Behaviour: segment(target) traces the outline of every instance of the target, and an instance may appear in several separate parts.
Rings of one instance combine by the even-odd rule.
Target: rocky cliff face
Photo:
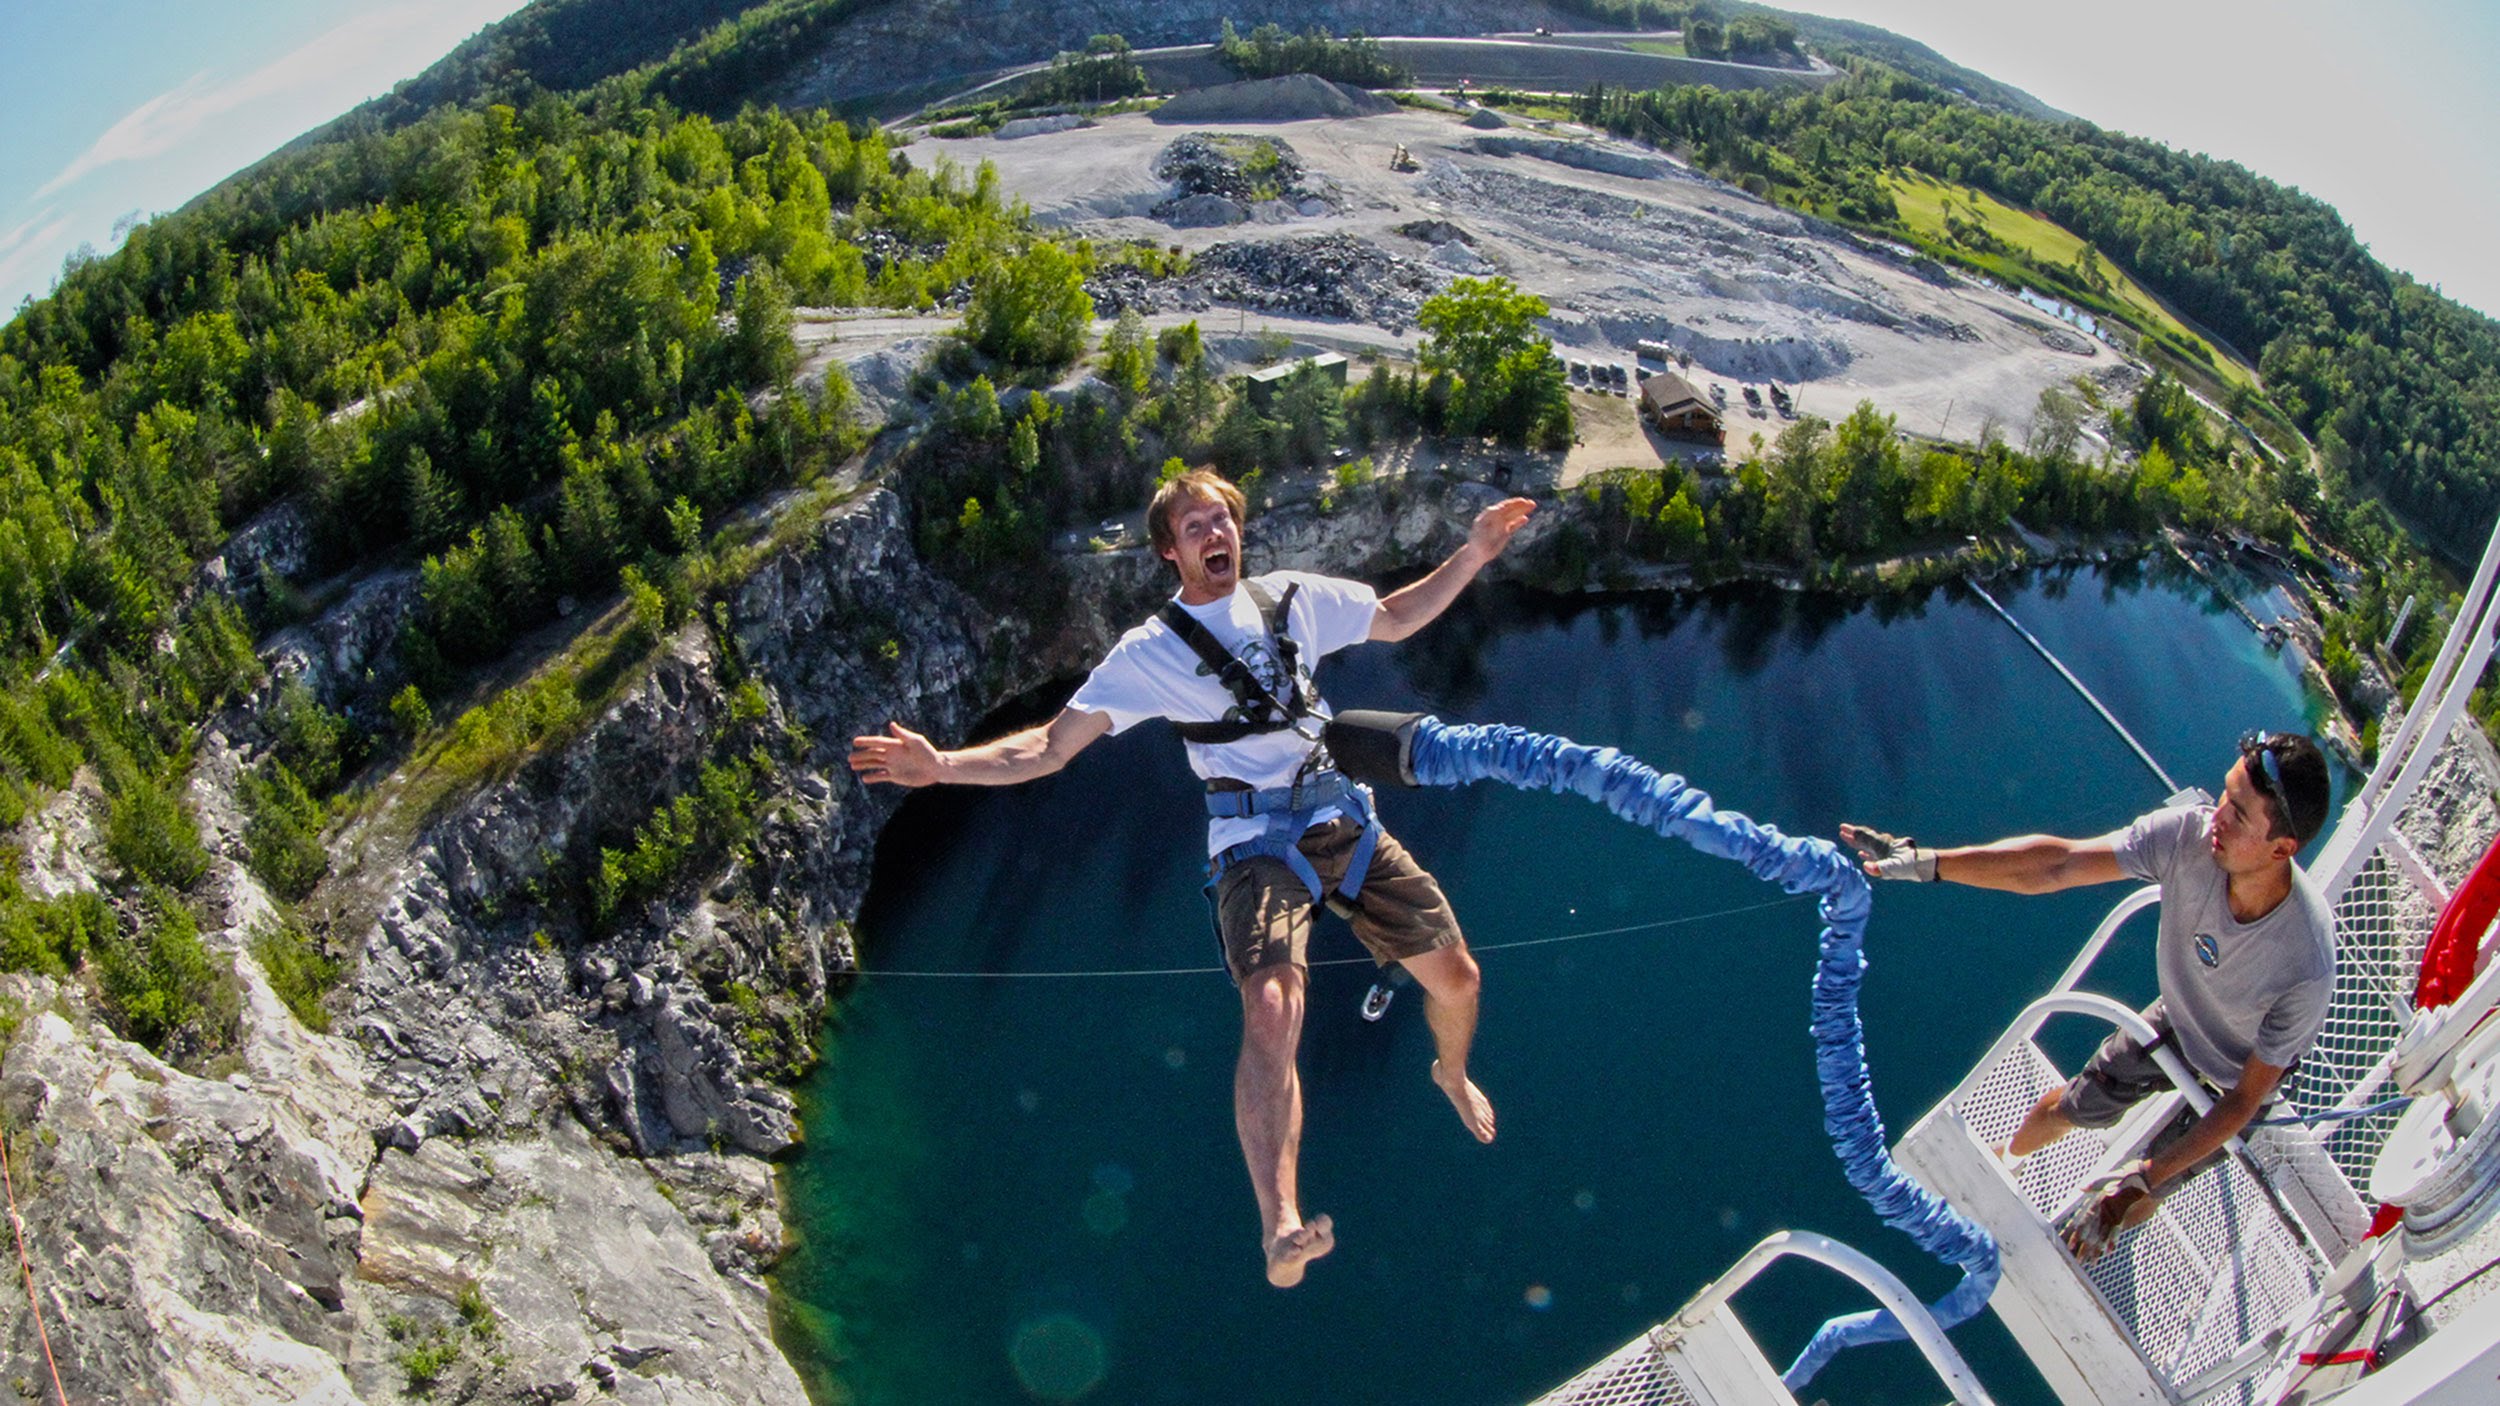
[[[307,1032],[276,999],[246,949],[273,906],[238,861],[235,779],[258,745],[248,713],[224,720],[203,739],[194,797],[219,858],[207,888],[208,939],[235,958],[244,993],[242,1053],[222,1079],[189,1075],[108,1034],[76,986],[23,976],[0,981],[0,1014],[15,1020],[0,1095],[45,1320],[72,1399],[178,1402],[470,1400],[491,1401],[803,1402],[799,1381],[771,1343],[762,1275],[784,1247],[769,1159],[800,1135],[787,1086],[854,954],[850,928],[892,798],[859,788],[842,763],[848,737],[894,717],[955,743],[1006,698],[1086,667],[1166,589],[1166,569],[1142,548],[1066,557],[1049,599],[1002,616],[923,567],[896,498],[875,490],[827,511],[704,620],[669,640],[581,735],[415,818],[386,803],[341,837],[334,880],[360,951],[331,1035]],[[1253,524],[1256,562],[1377,577],[1445,555],[1492,489],[1437,480],[1365,489],[1332,514],[1294,506]],[[582,876],[712,759],[759,749],[753,838],[696,880],[593,922]],[[272,664],[342,698],[357,689],[405,589],[384,578],[346,595],[328,616],[273,642]],[[2456,744],[2410,831],[2452,879],[2490,830],[2494,765],[2479,737]],[[73,789],[25,837],[49,890],[88,883],[89,799]],[[46,1379],[32,1319],[11,1293],[0,1330],[8,1377],[30,1387]],[[1508,561],[1528,562],[1577,508],[1565,501],[1542,515]]]

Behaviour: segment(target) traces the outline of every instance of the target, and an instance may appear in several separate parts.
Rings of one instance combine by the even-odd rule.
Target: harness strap
[[[1298,659],[1299,647],[1288,629],[1289,610],[1299,582],[1288,582],[1281,596],[1273,596],[1257,581],[1243,583],[1267,627],[1270,645],[1286,674],[1285,695],[1281,700],[1262,686],[1248,665],[1217,641],[1207,627],[1176,600],[1166,601],[1157,616],[1199,656],[1201,673],[1214,675],[1235,698],[1222,719],[1175,724],[1184,741],[1216,745],[1292,728],[1295,722],[1315,712],[1315,692]]]
[[[1209,862],[1207,888],[1211,892],[1232,865],[1261,855],[1282,861],[1304,885],[1315,905],[1338,897],[1350,903],[1358,898],[1376,849],[1381,828],[1371,808],[1369,789],[1330,771],[1300,786],[1259,791],[1235,790],[1210,791],[1207,797],[1208,814],[1220,818],[1268,817],[1262,834],[1217,853]],[[1361,827],[1344,876],[1332,893],[1324,890],[1315,868],[1299,849],[1299,839],[1311,827],[1317,812],[1333,803]]]
[[[1338,771],[1326,771],[1290,786],[1255,790],[1226,788],[1208,790],[1204,801],[1211,818],[1246,818],[1283,812],[1306,814],[1339,801],[1360,788]]]

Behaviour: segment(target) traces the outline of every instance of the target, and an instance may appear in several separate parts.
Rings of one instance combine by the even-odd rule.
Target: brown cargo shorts
[[[1237,984],[1262,967],[1285,963],[1308,968],[1307,946],[1316,907],[1302,881],[1277,857],[1262,855],[1235,862],[1225,870],[1214,892],[1216,923],[1229,971]],[[1439,883],[1383,828],[1358,896],[1346,913],[1354,933],[1380,966],[1462,942],[1462,932]],[[1324,892],[1333,896],[1351,858],[1362,826],[1342,816],[1305,831],[1297,847],[1318,873]]]
[[[2108,1035],[2082,1070],[2070,1080],[2059,1100],[2058,1111],[2077,1127],[2097,1130],[2115,1125],[2135,1103],[2176,1087],[2152,1056],[2153,1046],[2142,1045],[2122,1029]],[[2187,1135],[2202,1118],[2191,1105],[2183,1105],[2145,1147],[2143,1157],[2158,1157]],[[2158,999],[2140,1013],[2156,1032],[2155,1047],[2174,1039],[2164,1003]],[[2271,1116],[2298,1071],[2295,1064],[2257,1115],[2261,1118]],[[2183,1181],[2218,1165],[2228,1153],[2227,1146],[2206,1156],[2179,1177]],[[2219,1099],[2225,1091],[2200,1078],[2209,1096]]]

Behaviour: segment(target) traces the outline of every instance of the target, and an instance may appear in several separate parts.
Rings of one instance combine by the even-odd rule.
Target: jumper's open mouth
[[[1221,575],[1230,571],[1234,560],[1229,552],[1218,551],[1209,553],[1203,559],[1204,569],[1211,575]]]

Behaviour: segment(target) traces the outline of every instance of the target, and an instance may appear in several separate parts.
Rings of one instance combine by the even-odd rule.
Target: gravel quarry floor
[[[1689,353],[1694,384],[1725,387],[1729,452],[1741,456],[1754,432],[1771,439],[1787,422],[1775,411],[1749,414],[1741,388],[1773,380],[1793,388],[1798,411],[1837,420],[1868,399],[1912,434],[1969,440],[1990,422],[2018,440],[2028,430],[2041,389],[2083,375],[2123,389],[2138,375],[2113,349],[2086,342],[2002,292],[1865,250],[1852,237],[1698,174],[1661,154],[1559,124],[1486,130],[1462,123],[1464,114],[1407,109],[1369,117],[1160,123],[1147,113],[1112,116],[1093,126],[1010,138],[920,139],[907,148],[914,161],[994,162],[1005,190],[1027,202],[1042,223],[1099,240],[1150,240],[1200,256],[1190,279],[1116,290],[1160,326],[1197,317],[1210,333],[1278,329],[1315,345],[1412,353],[1412,309],[1424,293],[1459,276],[1499,272],[1548,300],[1557,353],[1576,360],[1631,365],[1635,340],[1659,340]],[[1327,202],[1269,201],[1239,209],[1240,222],[1177,226],[1151,213],[1177,193],[1153,168],[1173,141],[1203,131],[1282,140]],[[942,328],[942,318],[802,322],[813,359],[854,361],[885,344]],[[1637,463],[1642,442],[1610,431],[1603,437]],[[1419,169],[1391,171],[1391,152],[1403,143]]]

